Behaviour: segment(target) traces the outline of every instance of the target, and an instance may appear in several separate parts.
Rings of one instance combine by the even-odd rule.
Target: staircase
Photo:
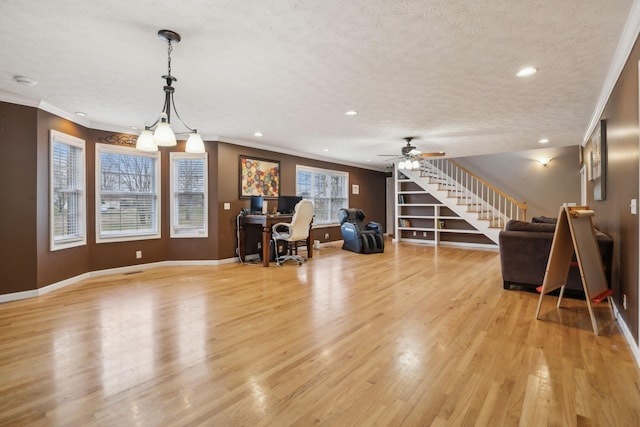
[[[497,245],[499,232],[510,219],[526,220],[526,202],[519,202],[480,178],[452,160],[444,159],[422,160],[420,170],[396,170],[396,178],[400,173],[427,192],[474,228],[474,232],[483,234]],[[438,243],[438,230],[434,242]],[[395,236],[400,236],[397,229]],[[401,187],[396,185],[396,191]]]

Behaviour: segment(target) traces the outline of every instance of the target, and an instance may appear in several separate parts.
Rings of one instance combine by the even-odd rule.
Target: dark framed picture
[[[276,161],[245,156],[241,155],[239,168],[240,172],[240,181],[239,185],[240,193],[240,198],[246,198],[252,196],[262,196],[265,198],[276,198],[279,196],[280,182],[280,162]]]
[[[607,158],[606,131],[606,120],[601,120],[592,134],[591,139],[592,144],[591,159],[591,175],[594,185],[594,200],[606,200],[606,180]]]
[[[578,155],[579,165],[581,165],[581,167],[584,163],[584,147],[580,145],[578,147]]]

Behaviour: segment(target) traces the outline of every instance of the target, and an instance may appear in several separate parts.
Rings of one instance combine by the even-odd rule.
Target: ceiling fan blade
[[[398,155],[396,154],[377,154],[377,156],[392,157],[398,157]]]
[[[425,157],[433,157],[444,156],[445,154],[445,152],[441,151],[439,152],[422,153],[418,156]]]

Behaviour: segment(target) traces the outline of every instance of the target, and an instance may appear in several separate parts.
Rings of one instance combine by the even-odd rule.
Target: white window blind
[[[160,152],[148,153],[131,148],[105,144],[96,144],[96,238],[97,242],[149,239],[160,237],[160,192]]]
[[[85,141],[81,139],[52,130],[50,134],[50,247],[52,251],[86,244],[86,216]]]
[[[313,168],[297,165],[296,170],[296,195],[313,201],[315,208],[314,224],[331,224],[338,223],[338,209],[348,207],[348,173],[344,172],[323,169]]]
[[[200,154],[178,153],[170,153],[171,163],[171,237],[208,237],[208,213],[207,208],[208,204],[207,185],[208,181],[206,153]]]

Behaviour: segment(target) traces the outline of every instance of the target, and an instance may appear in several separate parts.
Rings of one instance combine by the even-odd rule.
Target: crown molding
[[[338,159],[322,156],[317,156],[311,157],[310,154],[282,147],[269,145],[253,141],[231,138],[222,137],[217,140],[226,143],[248,147],[295,156],[303,158],[343,165],[367,170],[371,170],[381,172],[385,172],[387,168],[375,167],[372,165],[365,165],[353,162],[349,162]]]
[[[79,116],[68,112],[41,100],[38,106],[41,110],[46,111],[57,116],[65,119],[85,127],[90,127],[90,121],[85,118]]]
[[[68,112],[41,100],[26,97],[6,92],[0,91],[0,101],[21,105],[38,108],[65,119],[90,129],[135,135],[139,134],[139,131],[132,130],[131,128],[97,122],[92,122],[87,119]],[[232,138],[222,137],[218,135],[208,135],[202,135],[203,141],[217,141],[274,152],[310,159],[364,169],[385,172],[385,168],[344,161],[338,159],[322,156],[317,156],[311,157],[310,154],[295,150],[281,147],[268,145],[263,143],[247,140]]]
[[[585,134],[581,146],[585,146],[600,119],[617,81],[626,63],[640,32],[640,0],[635,0],[632,6],[623,30],[615,53],[601,91],[599,98]]]
[[[98,122],[89,122],[87,127],[94,130],[100,130],[104,131],[124,134],[137,135],[140,133],[140,130],[134,130],[129,127],[118,126],[116,125]]]
[[[41,100],[34,98],[30,98],[4,91],[0,91],[0,101],[9,103],[31,107],[39,108]]]

